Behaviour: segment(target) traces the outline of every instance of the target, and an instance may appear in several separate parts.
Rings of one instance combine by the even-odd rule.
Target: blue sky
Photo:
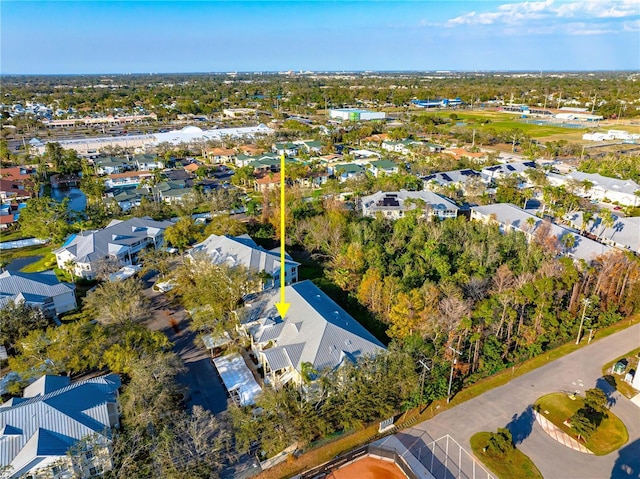
[[[640,2],[635,0],[451,1],[317,1],[299,2],[277,1],[71,1],[33,1],[1,0],[0,5],[1,31],[0,72],[4,74],[21,73],[132,73],[312,70],[571,70],[640,69]]]

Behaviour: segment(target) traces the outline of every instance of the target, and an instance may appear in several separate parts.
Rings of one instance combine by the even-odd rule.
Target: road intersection
[[[514,379],[508,383],[450,409],[402,433],[418,437],[425,431],[434,439],[448,434],[470,451],[469,439],[478,431],[494,431],[500,427],[508,426],[519,449],[530,457],[546,479],[640,479],[640,409],[629,400],[615,391],[611,395],[612,404],[611,409],[626,425],[630,440],[619,450],[605,456],[588,455],[563,446],[547,435],[535,420],[531,406],[539,397],[548,393],[562,391],[570,393],[598,386],[603,389],[610,388],[602,378],[601,368],[604,364],[629,351],[640,346],[640,324],[635,324],[627,329],[594,342],[590,345]]]

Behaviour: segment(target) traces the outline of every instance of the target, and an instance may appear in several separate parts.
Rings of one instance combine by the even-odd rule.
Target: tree
[[[165,232],[164,238],[168,243],[182,251],[188,247],[198,236],[200,231],[194,220],[190,217],[182,217],[173,225],[167,228]]]
[[[69,226],[68,198],[59,203],[48,197],[43,197],[39,198],[32,198],[26,202],[26,207],[21,210],[19,220],[21,230],[25,235],[43,239],[53,239],[53,241],[58,242],[62,240],[69,230]]]
[[[487,452],[494,456],[502,457],[514,450],[514,446],[511,432],[506,428],[499,428],[496,433],[490,433],[487,449]]]
[[[572,429],[576,432],[578,438],[583,438],[588,439],[593,433],[596,429],[595,425],[585,413],[584,409],[580,409],[570,417],[570,421]]]
[[[150,316],[149,301],[142,291],[142,286],[140,282],[132,277],[123,281],[105,282],[98,286],[95,290],[88,293],[84,302],[84,307],[94,313],[101,324],[115,324],[124,325],[142,321],[146,319]]]
[[[585,391],[585,400],[584,398],[585,407],[592,412],[606,417],[608,410],[607,406],[608,402],[607,396],[605,392],[598,388],[592,388]]]
[[[15,351],[17,341],[26,336],[33,330],[46,328],[49,322],[40,309],[22,302],[10,301],[0,309],[0,345],[5,345],[10,353]]]
[[[175,291],[180,295],[183,306],[190,312],[193,319],[193,328],[197,330],[221,332],[233,326],[228,322],[236,320],[231,315],[231,311],[236,309],[241,298],[246,294],[260,290],[260,281],[257,275],[240,266],[230,267],[225,264],[214,264],[208,257],[198,255],[190,262],[183,265],[176,271],[175,278],[177,284]]]

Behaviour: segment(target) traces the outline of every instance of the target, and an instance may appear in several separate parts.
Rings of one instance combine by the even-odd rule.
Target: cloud
[[[471,11],[450,19],[440,26],[451,28],[463,26],[472,26],[483,27],[496,25],[503,28],[503,33],[509,34],[528,33],[547,34],[562,31],[568,34],[581,35],[592,35],[614,33],[621,31],[636,31],[638,27],[638,18],[640,18],[640,8],[637,0],[575,0],[561,3],[553,0],[527,1],[516,3],[507,3],[500,5],[492,11],[484,12]],[[616,22],[625,21],[615,25],[611,22]]]

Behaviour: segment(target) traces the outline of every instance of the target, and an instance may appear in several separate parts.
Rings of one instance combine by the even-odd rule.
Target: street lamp
[[[579,344],[585,317],[587,306],[591,304],[591,300],[588,298],[584,298],[582,299],[583,305],[584,305],[580,324],[578,333],[575,344],[577,345]]]
[[[447,403],[451,402],[450,401],[450,399],[452,384],[452,380],[453,376],[454,368],[457,363],[457,358],[458,357],[454,356],[451,369],[448,387],[447,399]],[[455,353],[460,356],[463,354],[450,346],[449,349],[450,349]]]

